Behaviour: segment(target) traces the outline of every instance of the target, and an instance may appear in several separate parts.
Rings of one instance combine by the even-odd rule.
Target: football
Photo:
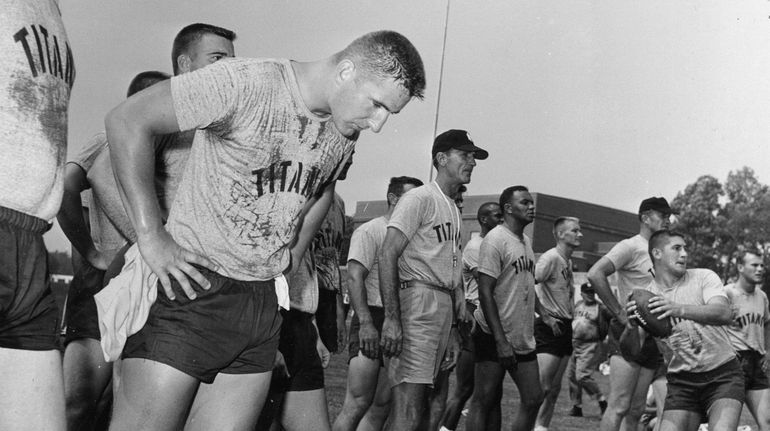
[[[630,299],[636,302],[637,308],[629,317],[634,317],[640,325],[650,334],[655,337],[666,337],[670,335],[672,331],[671,319],[667,318],[662,320],[658,319],[657,315],[650,313],[648,301],[656,295],[652,292],[642,289],[633,289],[631,295]]]

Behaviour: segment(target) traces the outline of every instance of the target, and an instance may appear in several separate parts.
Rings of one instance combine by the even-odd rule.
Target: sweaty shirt
[[[574,297],[573,275],[570,260],[565,259],[555,247],[542,254],[536,263],[535,277],[539,282],[536,287],[537,295],[542,305],[551,316],[562,319],[573,319]]]
[[[725,285],[725,290],[732,304],[738,308],[738,313],[732,324],[726,327],[733,347],[736,351],[745,350],[754,350],[764,355],[766,353],[764,336],[765,326],[770,320],[770,312],[768,308],[768,299],[765,293],[758,287],[750,294],[733,284]]]
[[[436,284],[448,289],[459,287],[462,279],[461,272],[460,230],[461,224],[460,214],[452,198],[445,195],[435,182],[409,190],[400,198],[391,216],[388,227],[396,228],[404,234],[409,241],[398,261],[400,281],[420,281]]]
[[[57,2],[53,0],[5,0],[0,15],[0,51],[2,55],[0,68],[0,205],[47,221],[53,220],[59,210],[63,193],[63,180],[67,141],[67,112],[70,93],[75,77],[73,56],[61,18]]]
[[[672,318],[673,330],[671,335],[660,339],[664,347],[664,356],[668,357],[667,353],[672,355],[668,365],[668,372],[673,373],[685,371],[692,372],[703,372],[712,370],[736,357],[730,343],[725,326],[705,325],[688,319]],[[670,289],[660,286],[653,280],[648,286],[648,290],[660,295],[675,303],[695,305],[706,305],[711,298],[720,297],[727,299],[727,295],[719,278],[713,271],[705,269],[689,269],[682,278],[675,283]]]
[[[344,202],[339,195],[335,192],[333,201],[318,231],[315,236],[312,246],[312,251],[315,256],[315,263],[319,289],[335,291],[339,292],[341,288],[341,277],[339,267],[340,252],[345,231],[345,207]]]
[[[517,354],[526,354],[535,350],[534,327],[535,297],[534,255],[529,238],[525,234],[520,240],[503,224],[495,227],[483,239],[480,250],[478,272],[497,279],[493,293],[494,301],[497,306],[501,323],[507,339]],[[482,330],[488,333],[492,333],[487,323],[481,306],[473,313]]]
[[[473,275],[473,270],[477,269],[479,257],[480,248],[483,238],[480,236],[473,236],[466,244],[463,250],[463,272],[462,272],[465,291],[465,300],[470,302],[479,307],[478,290],[478,285],[476,280]]]
[[[354,148],[355,141],[344,137],[336,128],[330,116],[321,117],[309,111],[302,99],[293,69],[288,60],[227,58],[198,70],[171,78],[170,83],[174,109],[181,130],[197,129],[183,178],[179,186],[166,228],[181,246],[207,257],[217,264],[222,275],[241,280],[269,280],[279,275],[288,267],[290,258],[289,248],[297,232],[298,218],[307,201],[337,177]]]

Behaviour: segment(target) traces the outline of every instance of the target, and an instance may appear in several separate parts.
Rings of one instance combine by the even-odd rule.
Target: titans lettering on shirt
[[[265,168],[252,170],[251,174],[256,177],[253,181],[257,190],[257,197],[261,197],[266,193],[289,192],[301,194],[307,198],[311,197],[319,192],[322,186],[326,183],[326,179],[321,176],[321,171],[316,166],[309,169],[305,168],[302,162],[292,161],[280,161],[272,164]]]
[[[512,263],[512,267],[514,268],[515,274],[518,274],[525,271],[532,273],[534,277],[535,262],[526,256],[521,256]]]
[[[451,222],[447,222],[445,223],[433,226],[433,230],[436,232],[436,236],[439,244],[445,241],[450,241],[454,239],[455,243],[459,244],[460,240],[460,234],[459,230],[453,233],[453,227]],[[454,238],[451,236],[454,235]]]
[[[322,249],[333,248],[338,250],[341,249],[343,238],[343,234],[341,231],[328,227],[322,228],[316,233],[314,240],[314,246],[318,249]]]
[[[734,321],[734,324],[742,328],[744,328],[752,324],[762,326],[765,324],[764,317],[762,314],[754,313],[749,313],[736,317]]]
[[[32,76],[35,78],[43,74],[51,75],[61,79],[71,88],[75,79],[75,70],[72,52],[68,43],[60,44],[61,39],[54,34],[49,33],[48,29],[40,25],[31,24],[20,29],[13,36],[14,40],[25,53]]]

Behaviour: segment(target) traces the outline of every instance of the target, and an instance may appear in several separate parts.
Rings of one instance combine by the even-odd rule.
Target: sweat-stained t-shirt
[[[400,198],[389,221],[388,228],[395,228],[402,232],[409,241],[398,261],[400,281],[420,281],[439,285],[446,289],[460,288],[462,280],[461,267],[460,233],[461,225],[460,213],[453,200],[442,192],[437,184],[433,182],[410,190]]]
[[[530,239],[525,234],[520,240],[505,224],[494,227],[483,239],[480,250],[478,272],[497,279],[493,293],[494,301],[497,306],[501,323],[507,339],[517,354],[525,354],[534,351],[536,345],[534,336],[535,288],[535,279],[534,275],[535,261]],[[492,333],[483,313],[482,306],[473,313],[482,330],[488,333]]]
[[[345,209],[344,200],[335,192],[333,201],[313,241],[312,250],[315,256],[315,263],[319,289],[341,292],[341,277],[339,265],[340,252],[345,231]]]
[[[477,269],[481,242],[483,238],[480,236],[473,236],[466,244],[463,250],[463,273],[462,271],[465,291],[465,300],[472,303],[477,307],[479,306],[478,291],[478,285],[476,280],[473,276],[473,270]]]
[[[535,277],[539,282],[536,286],[536,292],[541,304],[551,316],[561,319],[573,319],[574,295],[573,277],[571,261],[564,258],[556,248],[552,248],[541,255],[537,262],[535,270]]]
[[[357,228],[353,233],[350,242],[350,246],[348,254],[348,262],[355,261],[359,263],[368,270],[368,274],[364,282],[367,298],[367,306],[383,307],[380,291],[379,282],[379,254],[386,235],[388,221],[386,217],[382,216],[371,220]]]
[[[648,247],[648,241],[640,235],[635,236],[624,240],[617,244],[605,255],[613,264],[615,268],[618,280],[618,302],[623,308],[628,300],[629,293],[635,288],[645,289],[653,279],[653,266],[649,256]]]
[[[180,246],[207,257],[217,264],[222,275],[241,280],[269,280],[281,274],[289,265],[290,255],[289,248],[296,235],[299,215],[310,198],[320,192],[326,184],[336,179],[354,150],[354,141],[343,136],[336,128],[330,116],[321,117],[309,111],[302,99],[293,69],[289,60],[228,58],[192,72],[173,77],[170,83],[174,109],[181,130],[197,129],[183,178],[179,186],[166,228]]]
[[[688,319],[672,318],[673,331],[671,335],[660,339],[663,346],[664,357],[669,358],[668,367],[668,373],[684,372],[703,372],[713,370],[731,360],[735,357],[735,352],[730,345],[729,337],[725,326],[706,325]],[[647,288],[651,291],[675,303],[694,305],[706,305],[712,298],[719,297],[728,299],[720,279],[713,271],[705,269],[689,269],[682,278],[669,288],[659,285],[653,280]]]
[[[764,355],[766,351],[765,345],[767,341],[764,336],[765,326],[770,320],[770,312],[768,308],[768,299],[765,293],[757,287],[751,294],[733,284],[724,286],[732,305],[738,308],[737,316],[731,325],[727,326],[727,331],[733,347],[736,351],[747,350],[753,350]]]
[[[3,2],[0,14],[0,50],[4,58],[0,62],[0,206],[33,216],[46,221],[52,220],[59,210],[63,193],[63,181],[67,142],[67,113],[70,93],[75,77],[74,61],[57,2],[53,0],[8,0]]]

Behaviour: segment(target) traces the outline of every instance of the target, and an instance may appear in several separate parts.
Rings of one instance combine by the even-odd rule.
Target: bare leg
[[[333,430],[338,431],[351,431],[356,429],[359,423],[366,413],[373,401],[377,387],[378,377],[380,373],[380,368],[379,361],[368,358],[359,352],[358,356],[350,360],[347,378],[347,388],[344,403],[341,410],[334,423]]]
[[[3,389],[3,394],[0,398],[0,429],[7,430],[27,429],[32,430],[65,430],[65,407],[61,355],[57,350],[40,351],[0,348],[0,385]]]
[[[536,424],[539,427],[548,428],[552,418],[555,405],[559,395],[563,375],[569,360],[568,356],[561,357],[546,353],[537,355],[537,360],[540,371],[540,386],[545,394],[545,398],[538,412]]]
[[[218,374],[212,384],[200,384],[185,425],[185,431],[206,430],[253,430],[263,404],[267,395],[271,377],[271,372],[251,374]]]
[[[472,401],[471,399],[469,415],[466,421],[466,429],[469,431],[486,431],[492,421],[490,417],[494,411],[495,403],[498,403],[497,410],[499,413],[499,395],[502,390],[503,378],[506,372],[499,363],[490,361],[484,361],[475,363],[475,380]]]
[[[709,422],[709,431],[730,431],[735,430],[738,426],[743,403],[735,399],[723,398],[715,401],[708,410]],[[763,409],[767,410],[767,404]]]
[[[66,405],[67,428],[72,430],[91,429],[97,416],[97,406],[112,376],[112,364],[105,361],[99,341],[92,339],[79,339],[69,342],[66,348],[63,362],[64,390]],[[111,397],[111,392],[105,395]]]
[[[382,430],[389,413],[391,405],[391,392],[389,383],[385,371],[381,370],[379,377],[375,396],[373,401],[363,418],[358,425],[357,431],[378,431]]]
[[[759,431],[770,431],[770,389],[764,389],[760,390],[750,390],[746,392],[746,402],[747,406],[754,417],[758,425]]]
[[[467,350],[463,350],[460,355],[456,369],[456,384],[454,392],[447,402],[445,411],[440,424],[452,431],[456,428],[460,418],[462,410],[466,403],[473,393],[474,379],[474,357],[473,353]]]
[[[286,431],[301,431],[308,430],[327,431],[331,429],[329,421],[327,401],[326,402],[325,388],[306,391],[290,391],[286,393],[281,416],[281,424]]]
[[[530,430],[534,427],[545,396],[544,392],[540,386],[539,369],[538,361],[531,361],[519,363],[516,371],[510,374],[517,386],[520,396],[520,401],[519,408],[514,418],[512,426],[512,430],[517,431],[525,431]],[[568,358],[564,356],[564,367],[560,370],[563,373]]]
[[[663,416],[659,419],[661,431],[695,431],[698,429],[700,422],[700,413],[682,410],[668,410],[663,412]]]
[[[631,400],[635,390],[641,367],[637,364],[628,362],[619,355],[613,355],[610,359],[610,391],[608,401],[608,406],[602,418],[600,427],[601,431],[618,431],[622,421],[631,406]]]
[[[438,431],[440,424],[446,405],[449,387],[449,378],[452,371],[440,371],[434,382],[434,387],[430,390],[429,401],[429,412],[423,420],[427,419],[427,430],[432,431]]]
[[[418,429],[419,423],[426,410],[428,385],[404,382],[397,385],[392,388],[392,399],[393,405],[385,429],[389,431],[406,431]]]
[[[631,404],[621,425],[621,430],[628,431],[637,431],[641,417],[645,409],[647,394],[656,370],[640,367],[636,384],[631,399]]]

